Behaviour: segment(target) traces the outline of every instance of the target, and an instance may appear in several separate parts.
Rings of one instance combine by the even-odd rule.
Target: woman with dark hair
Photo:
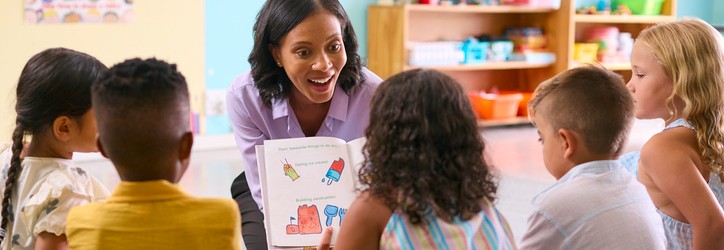
[[[344,218],[334,249],[515,249],[514,239],[505,219],[494,205],[497,188],[491,166],[484,158],[484,144],[478,131],[476,119],[465,93],[460,85],[452,78],[438,71],[419,69],[400,73],[389,78],[380,85],[372,100],[370,122],[365,134],[367,140],[364,149],[365,161],[360,171],[359,179],[364,187],[362,192],[350,206]],[[328,228],[319,249],[325,249],[331,237],[331,232]]]
[[[369,119],[369,106],[374,90],[382,80],[362,66],[360,57],[357,53],[358,42],[349,18],[338,0],[267,0],[257,17],[254,27],[254,46],[248,60],[252,69],[233,80],[227,94],[227,103],[236,142],[244,158],[245,171],[234,180],[231,191],[241,210],[244,239],[247,249],[267,249],[263,220],[261,196],[255,146],[262,144],[264,140],[314,136],[329,136],[349,140],[362,137]]]

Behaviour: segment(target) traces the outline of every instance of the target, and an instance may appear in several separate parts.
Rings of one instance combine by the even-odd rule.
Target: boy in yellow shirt
[[[230,199],[220,199],[194,198],[182,191],[176,184],[188,167],[193,139],[189,126],[189,95],[185,78],[176,70],[176,66],[156,59],[131,59],[114,66],[92,88],[92,102],[99,132],[98,146],[102,154],[112,161],[122,181],[105,202],[90,204],[72,209],[67,220],[67,235],[70,249],[241,249],[240,217],[236,203]]]

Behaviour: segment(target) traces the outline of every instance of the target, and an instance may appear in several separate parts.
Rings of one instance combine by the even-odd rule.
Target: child
[[[92,99],[98,123],[98,147],[103,155],[112,161],[122,181],[107,201],[74,208],[68,216],[68,245],[74,249],[240,249],[241,243],[240,220],[236,203],[230,199],[198,199],[186,194],[176,185],[188,166],[193,137],[188,124],[189,116],[189,95],[185,78],[176,70],[176,66],[154,59],[130,59],[111,68],[92,88]]]
[[[635,100],[636,117],[643,119],[662,118],[667,123],[664,131],[654,136],[642,147],[638,169],[638,180],[645,185],[664,222],[669,249],[724,249],[724,185],[721,178],[724,161],[724,50],[722,36],[711,26],[700,20],[684,20],[653,26],[641,32],[634,45],[632,56],[633,76],[627,85]]]
[[[664,249],[666,241],[661,221],[643,186],[616,160],[625,145],[633,120],[633,101],[619,75],[596,66],[585,66],[566,71],[538,86],[529,105],[543,148],[544,162],[547,169],[558,181],[533,199],[534,212],[528,219],[529,227],[521,242],[521,249]]]
[[[337,239],[335,249],[515,249],[515,243],[507,222],[493,205],[497,187],[489,164],[483,158],[484,144],[478,132],[476,120],[466,95],[457,82],[445,74],[432,70],[418,69],[397,74],[382,83],[373,97],[370,118],[370,126],[366,129],[365,166],[360,172],[360,181],[367,187],[349,208]],[[324,233],[327,241],[332,233],[329,229]],[[328,247],[323,240],[320,248]]]
[[[12,137],[12,146],[0,154],[0,166],[4,183],[2,187],[2,217],[0,239],[2,249],[51,249],[67,247],[65,225],[66,217],[71,207],[106,198],[109,192],[94,178],[75,166],[72,161],[73,152],[93,152],[98,150],[95,144],[96,128],[94,116],[91,111],[90,86],[108,69],[94,57],[80,52],[62,48],[54,48],[45,50],[35,55],[27,62],[22,71],[17,85],[16,124]],[[28,143],[28,137],[33,138]]]

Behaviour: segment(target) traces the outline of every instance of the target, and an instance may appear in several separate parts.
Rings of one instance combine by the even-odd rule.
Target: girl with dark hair
[[[2,215],[0,235],[2,249],[68,249],[65,234],[66,217],[71,207],[106,198],[109,192],[94,178],[73,165],[72,158],[73,152],[97,152],[95,118],[91,109],[90,86],[108,68],[95,58],[86,54],[63,48],[56,48],[42,51],[31,58],[23,69],[17,85],[16,126],[12,136],[12,147],[0,154],[0,167],[5,185],[0,187],[2,198]]]
[[[366,187],[349,208],[342,224],[334,249],[515,249],[514,239],[506,220],[494,206],[497,188],[490,164],[484,160],[484,144],[479,134],[476,119],[465,93],[460,85],[453,79],[439,71],[419,69],[396,74],[381,84],[372,100],[370,123],[365,134],[367,141],[364,147],[365,168],[360,169],[360,182]],[[324,233],[327,240],[331,233],[329,229]]]
[[[369,118],[369,104],[374,91],[381,79],[361,66],[361,59],[357,53],[358,45],[355,33],[347,14],[337,0],[267,0],[258,15],[254,27],[254,46],[248,60],[252,70],[237,77],[230,86],[227,96],[228,111],[231,118],[235,139],[244,159],[245,171],[234,180],[230,191],[241,209],[244,239],[248,249],[267,249],[263,222],[261,193],[254,147],[265,140],[312,136],[329,136],[349,140],[362,137]]]

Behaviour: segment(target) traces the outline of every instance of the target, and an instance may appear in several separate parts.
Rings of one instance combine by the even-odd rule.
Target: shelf
[[[604,67],[610,70],[616,71],[620,71],[631,70],[631,66],[630,62],[620,62],[618,63],[601,63]]]
[[[526,117],[515,117],[515,118],[496,120],[478,120],[478,127],[492,127],[501,126],[520,125],[531,124],[531,121]]]
[[[411,66],[407,65],[403,68],[406,70],[421,68],[434,69],[442,71],[467,71],[490,70],[522,69],[541,68],[549,67],[554,63],[538,63],[516,62],[491,62],[489,63],[466,65],[460,65],[438,66]]]
[[[601,63],[597,62],[592,64],[595,64],[593,65],[599,64],[607,69],[614,71],[624,71],[631,70],[631,66],[630,62],[607,63]],[[581,66],[587,64],[575,62],[572,65],[572,67],[576,67]]]
[[[424,12],[439,12],[462,13],[548,13],[557,10],[553,8],[546,8],[522,6],[498,5],[476,5],[454,6],[442,6],[430,5],[412,4],[408,4],[403,6],[409,11]]]
[[[654,16],[632,15],[594,15],[576,14],[573,19],[575,22],[582,23],[652,23],[650,24],[658,23],[674,22],[677,18],[673,16],[664,15]]]

